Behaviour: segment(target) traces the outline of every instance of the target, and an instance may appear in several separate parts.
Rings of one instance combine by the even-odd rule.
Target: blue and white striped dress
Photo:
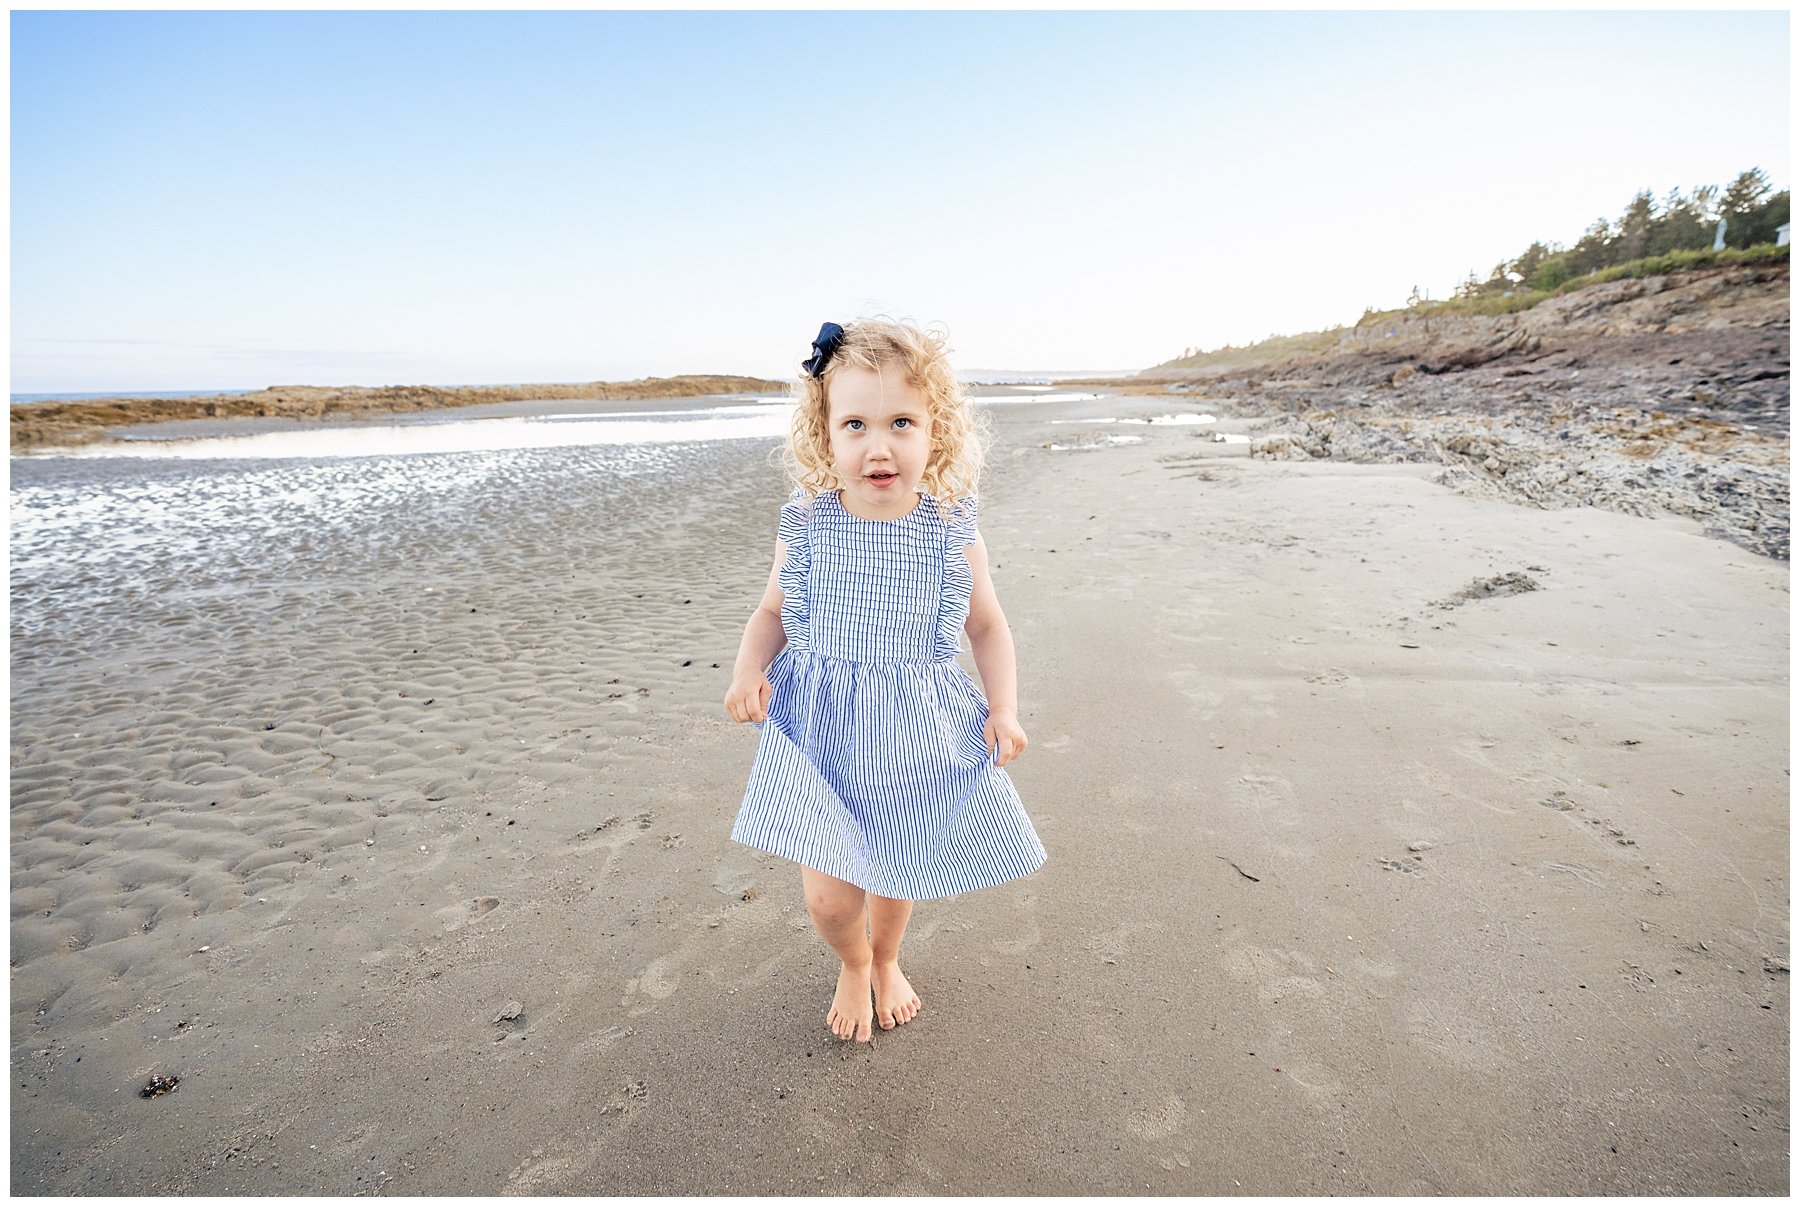
[[[954,660],[970,605],[974,577],[963,548],[977,539],[975,498],[961,499],[948,522],[928,495],[900,520],[870,521],[847,512],[835,491],[812,497],[797,488],[779,516],[787,556],[778,576],[786,644],[767,670],[772,693],[746,790],[731,836],[734,841],[795,861],[885,897],[914,900],[959,894],[1029,874],[1044,864],[1047,855],[1011,781],[982,739],[988,706],[977,685]]]

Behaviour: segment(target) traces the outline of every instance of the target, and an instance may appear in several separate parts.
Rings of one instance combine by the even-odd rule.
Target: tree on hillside
[[[1788,220],[1789,200],[1787,191],[1771,195],[1772,185],[1760,168],[1754,168],[1739,176],[1726,190],[1719,203],[1720,214],[1727,219],[1726,244],[1731,247],[1745,247],[1760,243],[1771,243],[1776,239],[1778,225]]]
[[[1511,262],[1509,271],[1528,283],[1545,259],[1552,254],[1553,248],[1535,240],[1518,258]]]
[[[1526,281],[1533,290],[1544,292],[1552,291],[1578,274],[1573,267],[1572,253],[1567,250],[1559,250],[1543,259]]]
[[[1785,192],[1771,197],[1772,185],[1760,168],[1753,168],[1741,174],[1726,189],[1719,201],[1719,213],[1727,221],[1726,242],[1727,247],[1740,248],[1774,241],[1778,224],[1787,220],[1787,201]]]
[[[1786,191],[1772,194],[1770,180],[1758,167],[1743,173],[1723,192],[1713,185],[1696,186],[1684,196],[1677,188],[1670,191],[1660,208],[1648,190],[1636,194],[1615,226],[1598,218],[1571,248],[1536,242],[1509,265],[1533,290],[1550,291],[1577,277],[1632,260],[1682,250],[1699,250],[1712,246],[1719,217],[1727,218],[1727,246],[1738,248],[1774,242],[1778,227],[1789,220],[1790,198]],[[1479,290],[1485,295],[1505,290],[1498,269]]]
[[[1769,198],[1755,218],[1752,236],[1755,243],[1774,243],[1778,236],[1778,227],[1790,221],[1790,194],[1788,190],[1783,190]]]
[[[1583,275],[1610,265],[1609,247],[1612,237],[1611,229],[1606,219],[1600,218],[1594,221],[1568,253],[1571,276]]]
[[[1609,246],[1608,265],[1626,262],[1648,254],[1653,223],[1656,216],[1652,194],[1646,189],[1634,196],[1619,220],[1616,234]]]
[[[1710,246],[1713,239],[1717,216],[1715,212],[1718,190],[1714,185],[1696,186],[1685,198],[1678,189],[1671,189],[1660,213],[1653,219],[1646,255],[1661,255],[1678,250],[1696,250]]]

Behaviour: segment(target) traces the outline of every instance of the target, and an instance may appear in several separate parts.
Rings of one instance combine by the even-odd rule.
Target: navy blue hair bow
[[[827,364],[840,345],[844,334],[844,329],[836,323],[826,322],[821,327],[818,335],[812,345],[814,354],[811,358],[802,362],[802,368],[810,376],[816,378],[821,377]]]

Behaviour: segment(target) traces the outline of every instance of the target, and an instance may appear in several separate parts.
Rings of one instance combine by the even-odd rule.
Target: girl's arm
[[[984,539],[980,538],[964,549],[971,566],[974,580],[969,614],[965,627],[988,701],[989,717],[983,733],[987,747],[1000,746],[996,762],[1002,766],[1023,753],[1029,741],[1018,723],[1016,656],[1014,643],[987,567],[987,552]]]
[[[781,610],[785,596],[779,585],[779,576],[786,559],[786,542],[778,539],[774,561],[764,595],[747,623],[734,666],[733,678],[725,699],[726,710],[734,721],[766,721],[767,706],[772,690],[765,673],[768,666],[786,644],[785,632],[781,622]]]

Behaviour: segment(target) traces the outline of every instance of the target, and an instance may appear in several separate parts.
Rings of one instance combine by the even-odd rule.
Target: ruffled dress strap
[[[977,520],[979,508],[978,497],[971,495],[954,499],[945,525],[943,591],[934,646],[934,660],[942,662],[954,659],[960,647],[962,629],[967,620],[974,583],[973,569],[964,549],[979,539]]]
[[[979,537],[977,522],[980,501],[976,495],[961,496],[952,502],[948,524],[951,544],[957,546],[960,553],[960,546],[974,543]]]
[[[778,583],[783,593],[782,622],[789,646],[798,649],[810,649],[808,582],[811,557],[810,530],[813,511],[813,496],[796,486],[780,510],[777,537],[785,543],[785,559],[778,576]]]

